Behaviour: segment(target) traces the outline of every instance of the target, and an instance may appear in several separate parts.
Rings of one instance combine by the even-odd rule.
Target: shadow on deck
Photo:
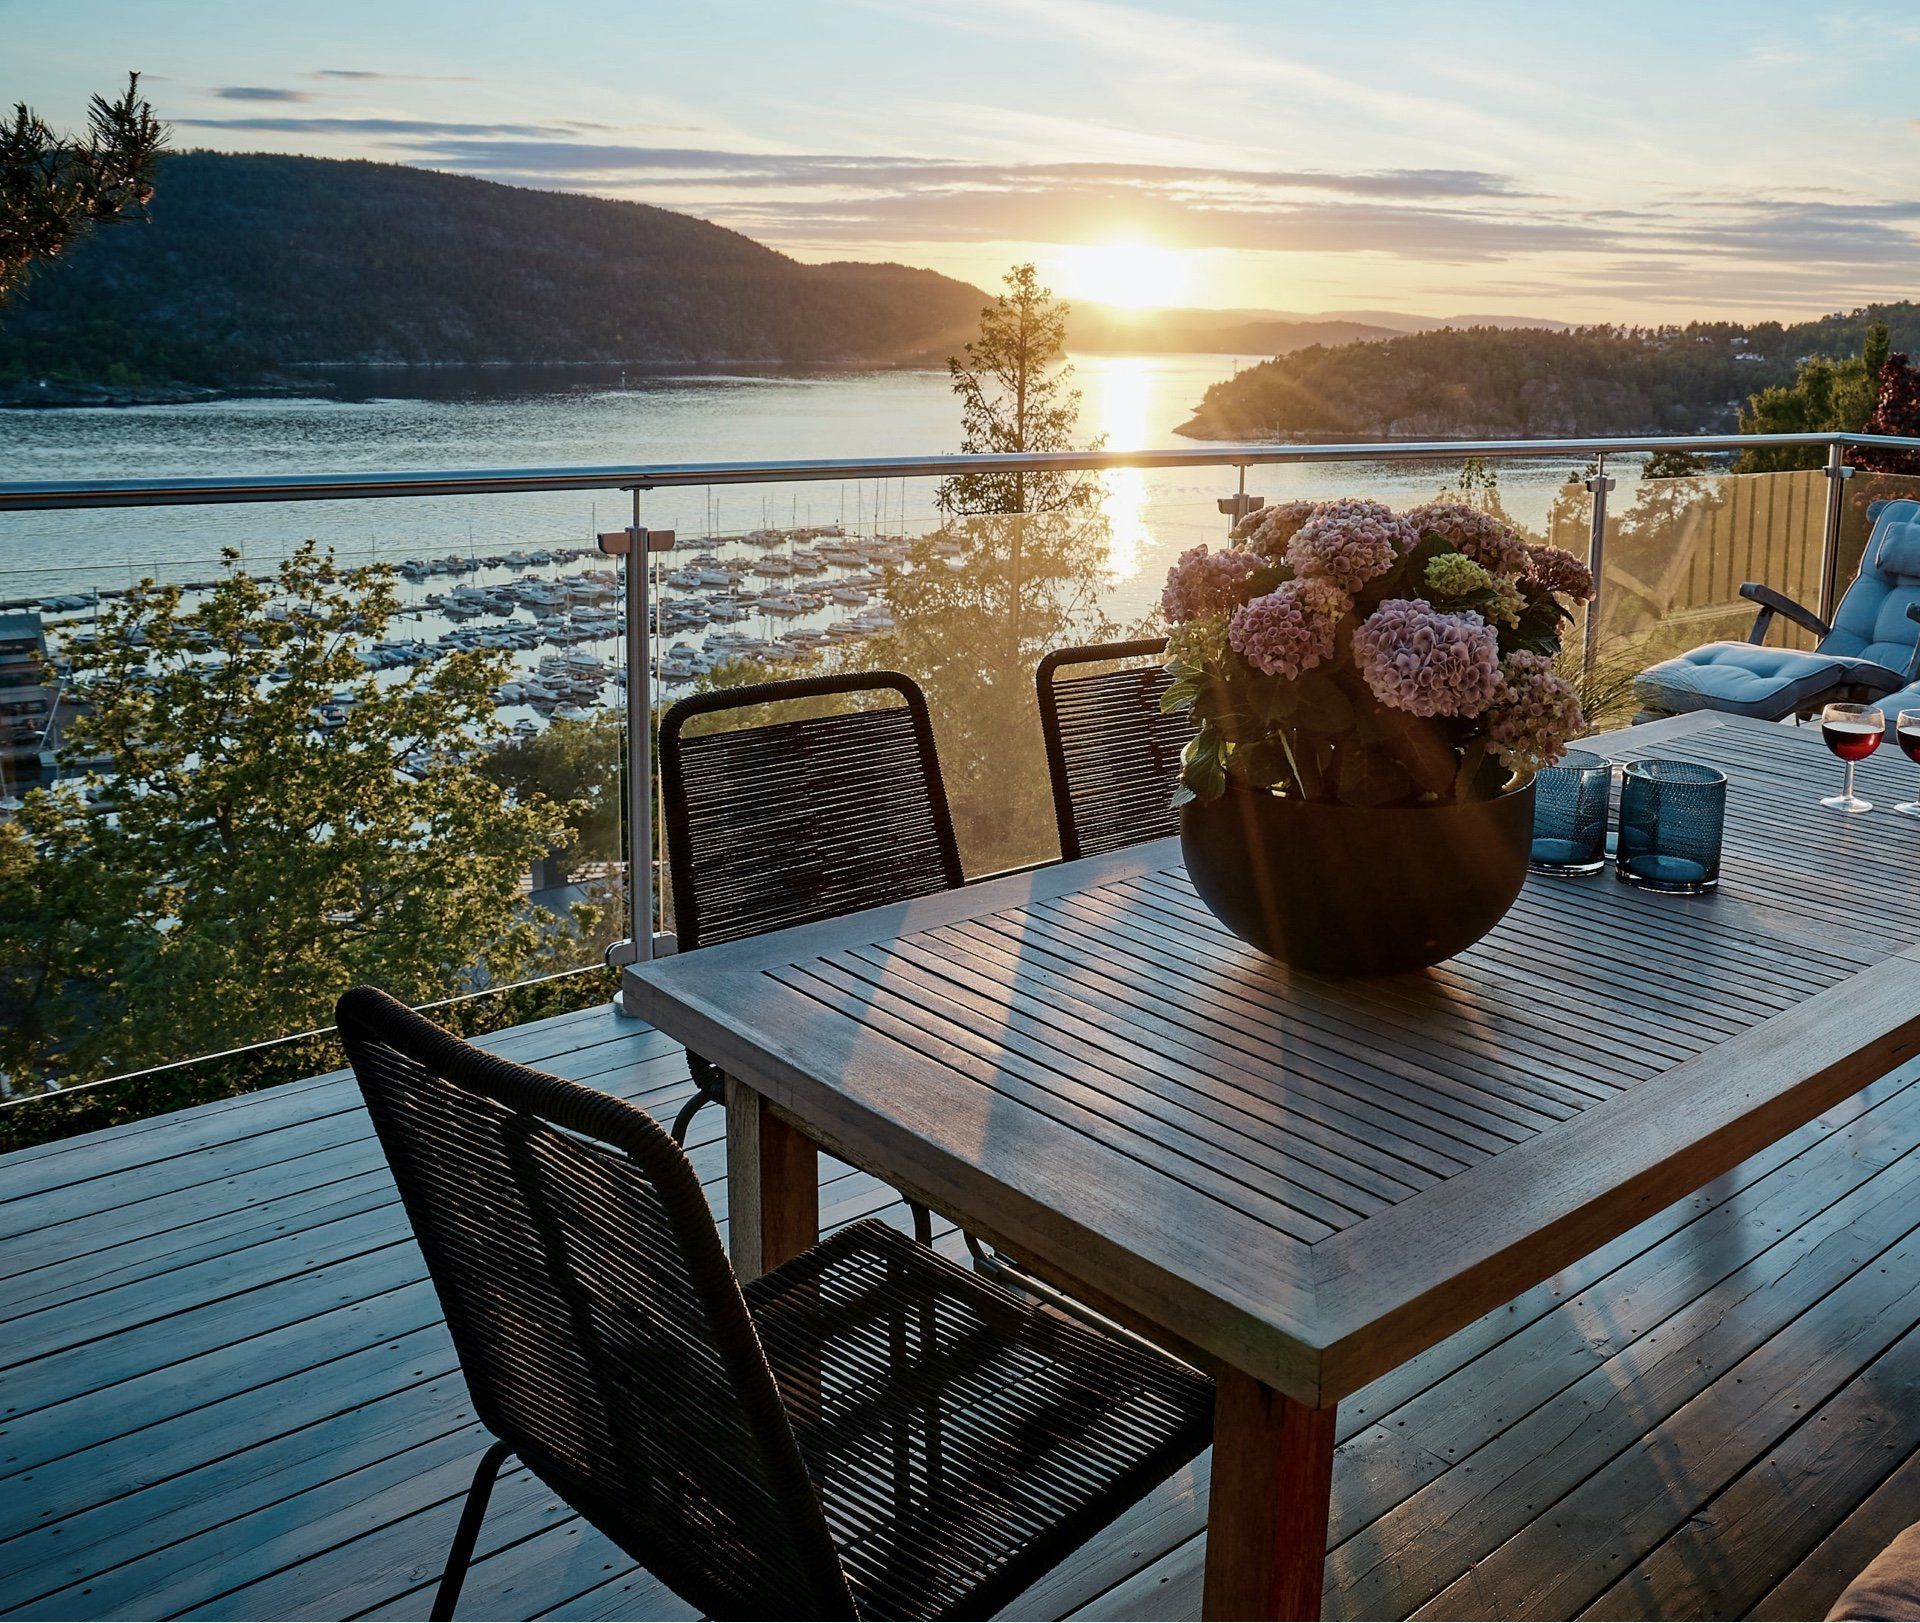
[[[39,1617],[424,1617],[474,1458],[484,1445],[390,1181],[351,1080],[336,1074],[0,1159],[0,1614]],[[1328,1616],[1820,1616],[1851,1577],[1920,1507],[1920,1071],[1910,1065],[1342,1406]],[[468,1617],[679,1618],[689,1610],[519,1472],[503,1478],[461,1606]],[[1009,1609],[1021,1617],[1195,1617],[1207,1486],[1204,1456]],[[634,1098],[667,1120],[689,1088],[681,1049],[653,1029],[592,1009],[495,1035],[494,1051]],[[823,1161],[822,1224],[879,1214],[905,1226],[904,1209],[871,1177]],[[690,1148],[723,1223],[726,1207],[721,1112],[701,1115]]]

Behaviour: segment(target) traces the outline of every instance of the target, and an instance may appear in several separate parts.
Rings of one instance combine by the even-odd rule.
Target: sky
[[[24,100],[55,124],[78,123],[89,95],[136,67],[180,146],[369,158],[654,204],[712,219],[805,260],[888,260],[935,268],[985,287],[1025,258],[1067,295],[1120,302],[1313,312],[1381,308],[1435,316],[1493,313],[1582,321],[1794,318],[1920,293],[1920,0],[1857,5],[1705,0],[1507,3],[1073,0],[551,0],[512,6],[480,0],[0,0],[0,100]]]

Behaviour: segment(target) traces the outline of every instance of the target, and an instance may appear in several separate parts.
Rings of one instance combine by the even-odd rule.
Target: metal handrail
[[[1221,445],[1048,453],[953,454],[868,458],[304,475],[129,480],[0,482],[0,512],[281,501],[351,500],[610,489],[643,490],[690,486],[949,476],[961,474],[1253,466],[1338,461],[1424,461],[1463,458],[1601,457],[1678,450],[1708,453],[1763,449],[1871,446],[1920,450],[1920,439],[1838,432],[1749,435],[1685,435],[1499,440],[1457,440]]]
[[[1829,480],[1821,591],[1824,614],[1832,614],[1842,481],[1849,472],[1843,452],[1854,446],[1920,451],[1920,438],[1830,431],[1805,433],[1313,443],[1215,444],[1151,449],[605,466],[130,480],[0,482],[0,513],[241,503],[419,498],[455,495],[617,490],[632,492],[634,510],[624,545],[614,550],[602,536],[603,549],[623,552],[630,673],[626,694],[628,751],[638,769],[629,775],[629,938],[608,951],[609,966],[622,967],[654,955],[651,796],[647,770],[652,684],[642,645],[648,623],[648,544],[639,493],[663,488],[1031,472],[1093,472],[1111,469],[1239,468],[1259,466],[1352,461],[1390,462],[1569,457],[1594,461],[1589,561],[1599,581],[1607,518],[1607,458],[1671,450],[1723,454],[1756,449],[1822,448]],[[1589,608],[1586,637],[1590,659],[1598,626],[1597,604]]]

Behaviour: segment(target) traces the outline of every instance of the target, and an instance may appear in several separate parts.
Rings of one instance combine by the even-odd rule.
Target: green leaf
[[[1347,695],[1334,680],[1322,672],[1315,670],[1302,673],[1294,685],[1296,706],[1291,723],[1308,733],[1335,734],[1351,730],[1355,720],[1355,709]]]
[[[1271,787],[1290,781],[1292,775],[1284,750],[1276,741],[1263,739],[1236,747],[1226,761],[1226,770],[1235,780],[1257,787]]]
[[[1160,712],[1167,713],[1190,708],[1202,689],[1202,682],[1198,672],[1177,677],[1162,694],[1159,705]]]
[[[1338,797],[1344,803],[1365,806],[1385,805],[1407,798],[1414,789],[1412,778],[1389,752],[1377,747],[1353,745],[1340,749],[1336,785]]]
[[[1219,799],[1225,790],[1225,774],[1223,760],[1223,741],[1211,727],[1204,727],[1183,750],[1181,780],[1197,798],[1208,801]]]

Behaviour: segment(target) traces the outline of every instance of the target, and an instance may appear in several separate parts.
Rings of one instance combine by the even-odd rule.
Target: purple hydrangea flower
[[[1241,591],[1248,577],[1262,568],[1260,560],[1248,553],[1232,549],[1212,554],[1204,544],[1183,553],[1169,572],[1160,603],[1168,622],[1178,624],[1205,616],[1229,613],[1242,602]]]
[[[1529,546],[1525,575],[1534,586],[1579,602],[1590,601],[1594,595],[1594,580],[1589,567],[1571,552],[1554,546]]]
[[[1586,723],[1575,693],[1554,671],[1549,657],[1529,652],[1516,652],[1503,663],[1499,690],[1490,709],[1487,730],[1491,751],[1517,773],[1532,773],[1560,758],[1569,741],[1582,731]]]
[[[1501,681],[1496,632],[1474,612],[1442,613],[1424,599],[1392,599],[1385,602],[1354,631],[1351,644],[1356,667],[1379,702],[1417,716],[1475,716],[1487,709]]]
[[[1233,528],[1232,539],[1252,553],[1271,562],[1281,562],[1292,538],[1321,509],[1321,503],[1305,498],[1266,507],[1249,515]]]
[[[1285,560],[1298,577],[1323,579],[1349,594],[1358,593],[1368,582],[1386,573],[1417,538],[1417,531],[1383,504],[1357,498],[1324,503],[1296,532],[1286,547]]]
[[[1351,604],[1345,593],[1321,580],[1298,580],[1282,584],[1274,592],[1255,598],[1235,611],[1227,629],[1229,646],[1257,670],[1291,680],[1333,656],[1338,623]]]
[[[1524,539],[1507,523],[1493,515],[1463,503],[1436,501],[1410,510],[1405,517],[1421,536],[1438,536],[1494,574],[1519,575],[1527,570],[1529,549]]]

